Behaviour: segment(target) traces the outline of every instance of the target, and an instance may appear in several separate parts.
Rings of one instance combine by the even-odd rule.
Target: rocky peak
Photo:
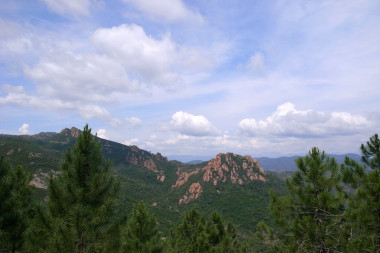
[[[229,180],[233,183],[243,184],[243,183],[255,180],[266,181],[265,176],[265,172],[259,165],[258,161],[249,156],[242,156],[231,153],[219,153],[216,157],[209,162],[202,170],[203,174],[203,181],[208,182],[212,182],[214,186],[221,182],[225,182]]]
[[[64,129],[59,133],[67,137],[69,137],[78,138],[78,137],[80,133],[82,131],[77,128],[73,127],[71,129],[67,128]]]
[[[158,152],[157,154],[153,155],[157,160],[169,161],[168,160],[168,158],[163,156],[162,155],[162,154]]]
[[[179,204],[186,204],[193,200],[199,198],[202,192],[202,187],[205,183],[210,182],[214,185],[226,182],[230,182],[240,184],[249,183],[247,182],[258,180],[266,182],[266,172],[261,168],[257,160],[248,155],[242,156],[231,153],[225,153],[227,154],[219,153],[214,159],[210,160],[205,167],[199,167],[190,171],[184,168],[178,168],[177,172],[178,178],[176,182],[171,189],[180,187],[188,182],[190,177],[199,173],[202,175],[202,180],[191,184],[185,195],[179,199]]]

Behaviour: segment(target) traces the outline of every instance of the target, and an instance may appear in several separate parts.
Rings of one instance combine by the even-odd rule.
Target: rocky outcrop
[[[131,152],[128,153],[125,158],[125,162],[129,164],[142,166],[151,171],[157,174],[157,180],[163,182],[164,182],[166,177],[165,176],[163,171],[158,169],[158,167],[156,163],[153,159],[158,157],[158,158],[163,160],[168,158],[161,156],[160,152],[155,155],[152,155],[148,152],[144,151],[140,149],[136,146],[130,146]]]
[[[29,159],[36,158],[41,158],[42,156],[42,154],[41,153],[33,152],[29,152],[28,157]]]
[[[153,155],[157,160],[169,161],[168,160],[168,158],[163,156],[162,155],[162,154],[158,152],[157,154]]]
[[[260,166],[257,160],[253,159],[249,156],[244,156],[244,157],[231,153],[224,154],[220,153],[213,159],[208,163],[206,167],[202,168],[203,176],[203,181],[208,182],[212,182],[214,186],[222,182],[229,180],[234,183],[242,184],[246,182],[255,180],[266,181],[265,177],[265,172]]]
[[[47,189],[48,181],[48,180],[51,174],[54,178],[55,177],[61,173],[59,171],[51,170],[50,169],[50,173],[42,172],[42,170],[40,169],[35,173],[34,172],[33,177],[29,184],[41,189]]]
[[[69,137],[78,138],[78,137],[80,133],[82,131],[77,128],[73,127],[71,129],[67,128],[64,129],[59,133],[67,137]]]
[[[186,204],[193,200],[198,199],[202,192],[202,186],[206,183],[210,182],[215,186],[221,183],[231,182],[238,184],[242,184],[257,180],[266,182],[266,173],[259,165],[258,161],[249,156],[242,156],[231,153],[224,154],[220,153],[214,159],[210,160],[206,166],[202,168],[198,168],[191,170],[179,167],[177,171],[178,179],[171,189],[180,187],[188,182],[190,177],[199,173],[201,173],[202,178],[200,182],[191,184],[189,189],[183,197],[179,199],[179,204]]]
[[[184,198],[179,199],[179,204],[186,204],[193,200],[199,198],[202,192],[202,187],[200,183],[198,182],[190,185],[189,189],[183,197]]]
[[[196,169],[196,170],[189,172],[183,171],[183,168],[178,168],[178,169],[176,173],[178,176],[178,178],[175,185],[172,185],[172,188],[180,187],[181,186],[187,182],[190,176],[194,175],[199,173],[201,169],[199,168]]]

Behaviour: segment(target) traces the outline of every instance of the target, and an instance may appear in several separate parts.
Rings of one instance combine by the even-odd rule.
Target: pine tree
[[[29,185],[32,175],[21,166],[14,168],[1,157],[0,160],[0,251],[4,252],[8,251],[15,252],[22,247],[24,239],[24,231],[26,230],[27,226],[28,213],[31,206],[31,196],[33,189],[33,187]]]
[[[347,216],[350,222],[350,229],[349,233],[350,237],[350,242],[347,248],[351,250],[375,252],[380,252],[380,141],[378,135],[374,134],[366,144],[361,145],[362,158],[363,166],[350,158],[346,157],[345,164],[342,168],[345,176],[345,182],[349,183],[355,191],[353,195],[350,196],[349,209]],[[367,168],[370,168],[369,172]]]
[[[176,227],[171,233],[171,240],[172,248],[174,252],[190,252],[188,253],[197,252],[207,252],[209,246],[207,243],[207,237],[205,229],[205,219],[196,209],[192,209],[186,213],[184,218],[181,224]]]
[[[110,174],[110,165],[109,161],[104,162],[102,157],[100,144],[92,134],[87,124],[78,137],[77,141],[72,150],[68,149],[61,165],[61,173],[56,177],[50,177],[48,188],[48,196],[46,207],[41,207],[36,210],[36,217],[34,221],[34,229],[28,233],[29,245],[29,251],[34,252],[93,252],[116,251],[112,247],[118,247],[119,237],[110,238],[118,229],[114,215],[114,202],[119,189],[119,183],[114,176]]]
[[[171,250],[174,252],[225,252],[245,252],[245,247],[240,245],[239,244],[237,239],[236,230],[230,222],[225,228],[221,215],[217,212],[212,212],[206,220],[195,208],[186,213],[182,223],[177,226],[171,233]]]
[[[142,201],[134,206],[132,216],[128,221],[123,238],[123,247],[122,252],[131,252],[158,253],[163,251],[164,245],[161,237],[161,233],[158,232],[156,219],[153,215],[149,214],[145,205]]]
[[[327,157],[324,152],[320,152],[318,148],[313,148],[306,157],[296,159],[298,170],[289,181],[287,179],[287,187],[289,191],[289,195],[284,197],[278,197],[271,191],[272,200],[271,209],[278,225],[283,231],[276,236],[269,235],[277,241],[277,246],[284,252],[334,252],[344,246],[345,240],[342,231],[342,220],[344,209],[344,194],[342,190],[340,173],[338,165],[335,159]]]

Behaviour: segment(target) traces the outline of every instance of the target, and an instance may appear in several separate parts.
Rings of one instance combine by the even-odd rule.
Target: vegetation
[[[171,235],[170,250],[174,252],[243,252],[246,248],[241,245],[237,238],[236,230],[230,222],[226,227],[224,224],[222,218],[219,213],[215,212],[211,213],[207,220],[195,209],[193,209],[187,212],[181,224],[180,224],[172,230]]]
[[[77,142],[72,150],[68,149],[61,166],[61,173],[55,177],[50,177],[48,189],[48,198],[44,210],[40,209],[35,220],[34,226],[29,230],[29,250],[33,252],[43,251],[52,252],[89,252],[114,251],[114,247],[118,247],[118,239],[109,235],[115,236],[116,220],[113,216],[114,212],[114,201],[119,188],[119,184],[114,176],[109,173],[111,163],[102,161],[102,157],[100,149],[100,145],[91,134],[91,129],[86,125],[83,131],[79,136]]]
[[[296,162],[299,169],[291,179],[286,180],[287,186],[289,192],[289,196],[279,197],[272,193],[271,196],[272,200],[271,209],[276,222],[281,229],[276,235],[275,239],[277,242],[275,248],[283,252],[337,252],[344,244],[342,229],[342,217],[344,209],[344,194],[338,165],[334,158],[329,158],[317,148],[313,148],[306,157],[297,159]]]
[[[149,214],[145,205],[143,202],[139,202],[138,205],[135,205],[131,216],[124,231],[122,252],[153,252],[158,253],[163,251],[164,245],[163,241],[159,232],[157,228],[156,219],[153,215]]]
[[[297,170],[285,183],[274,174],[267,173],[263,181],[258,180],[242,184],[226,182],[215,185],[211,182],[203,184],[201,197],[187,204],[178,204],[178,199],[185,195],[190,185],[202,180],[202,174],[197,173],[183,182],[183,187],[173,188],[177,178],[178,166],[188,173],[208,164],[186,165],[176,162],[168,162],[159,154],[155,155],[137,148],[125,146],[97,138],[86,125],[76,137],[68,130],[62,134],[47,133],[31,137],[6,137],[1,143],[0,147],[6,156],[0,159],[0,252],[271,252],[380,252],[380,141],[377,133],[361,146],[362,158],[360,162],[347,157],[342,165],[317,148],[312,148],[307,156],[296,159]],[[40,189],[35,193],[30,185],[32,174],[38,175],[50,172],[46,192]],[[243,163],[236,155],[229,160],[242,167]],[[16,159],[23,166],[12,167]],[[116,164],[111,166],[109,158]],[[165,180],[158,179],[165,174]],[[32,169],[26,171],[29,164]],[[229,221],[224,222],[222,216]],[[256,232],[254,236],[248,232]],[[64,155],[59,155],[65,149]]]
[[[27,223],[29,212],[31,206],[30,203],[33,187],[29,185],[32,176],[21,166],[14,168],[1,157],[0,160],[0,233],[0,252],[15,252],[22,247],[24,239],[24,232],[27,227]]]
[[[354,249],[358,251],[380,252],[380,141],[378,135],[374,134],[366,144],[367,145],[361,144],[362,160],[364,164],[360,164],[351,159],[347,158],[342,169],[345,177],[345,181],[354,189],[354,193],[349,196],[347,218],[349,223],[349,227],[352,231],[349,235],[349,241],[348,248]]]

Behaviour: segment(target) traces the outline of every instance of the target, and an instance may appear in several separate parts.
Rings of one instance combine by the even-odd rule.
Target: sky
[[[380,130],[380,1],[376,0],[261,0],[223,0],[1,0],[0,9],[0,133],[18,135],[45,132],[58,132],[67,127],[83,128],[86,122],[99,137],[129,145],[134,145],[154,153],[159,152],[166,156],[179,155],[209,156],[222,152],[232,152],[244,155],[275,157],[306,153],[314,146],[333,154],[360,153],[359,146]]]

